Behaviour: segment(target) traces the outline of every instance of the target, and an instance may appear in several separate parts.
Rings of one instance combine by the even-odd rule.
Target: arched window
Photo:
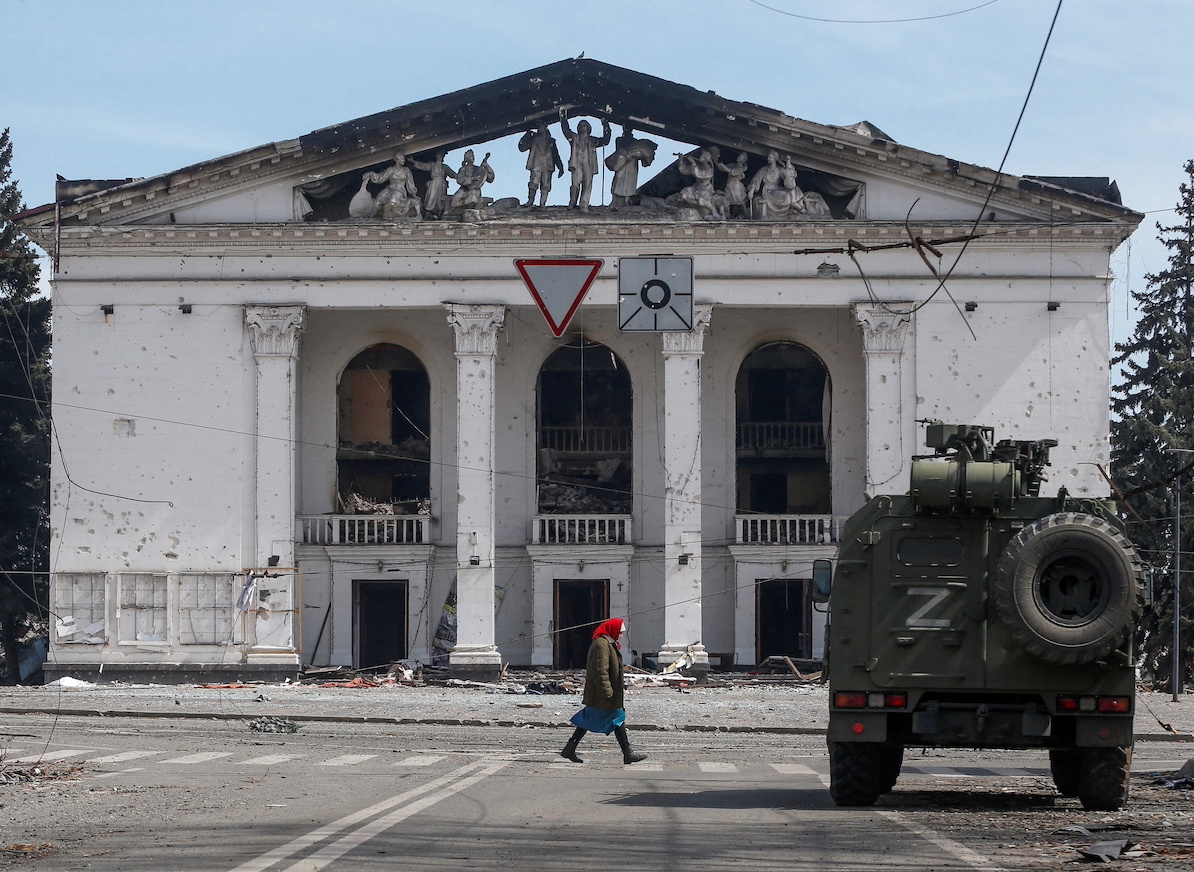
[[[381,343],[364,350],[353,359],[343,373],[337,390],[338,418],[337,487],[341,510],[352,512],[367,509],[369,503],[387,504],[406,514],[424,509],[430,496],[430,390],[427,372],[416,356],[401,346]]]
[[[631,510],[632,416],[632,387],[626,367],[608,347],[580,339],[555,351],[541,366],[538,382],[537,436],[540,514],[628,514]]]
[[[820,359],[806,348],[795,343],[775,343],[761,347],[748,356],[740,368],[736,380],[736,423],[737,495],[739,511],[773,514],[819,514],[831,512],[827,433],[830,393],[827,371]]]

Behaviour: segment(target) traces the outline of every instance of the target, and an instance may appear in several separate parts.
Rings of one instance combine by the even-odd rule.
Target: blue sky
[[[611,0],[596,4],[565,0],[335,0],[0,0],[0,27],[5,33],[6,76],[0,90],[0,127],[10,127],[15,149],[14,172],[29,207],[52,201],[55,173],[72,179],[150,176],[581,54],[827,125],[869,120],[902,144],[996,169],[1008,145],[1058,3],[1054,0]],[[1112,177],[1118,181],[1126,206],[1149,213],[1130,243],[1115,252],[1113,339],[1123,339],[1130,328],[1127,289],[1143,290],[1145,273],[1165,268],[1167,254],[1156,240],[1155,223],[1172,220],[1185,160],[1194,159],[1194,90],[1190,86],[1189,40],[1194,31],[1194,0],[1065,0],[1005,170],[1015,174]],[[511,143],[495,149],[495,195],[525,196],[525,172]],[[552,202],[567,194],[567,185],[558,184]]]

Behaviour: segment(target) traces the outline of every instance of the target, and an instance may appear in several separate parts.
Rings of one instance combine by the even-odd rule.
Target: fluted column
[[[245,320],[256,365],[255,404],[255,541],[252,546],[255,566],[264,567],[275,555],[282,566],[294,566],[294,532],[296,512],[296,368],[300,336],[305,326],[305,306],[245,307]]]
[[[872,496],[883,493],[901,493],[907,490],[907,470],[911,455],[916,452],[915,398],[913,342],[909,352],[905,353],[905,341],[912,327],[912,303],[892,302],[882,305],[871,304],[854,306],[855,315],[862,331],[866,376],[866,492]]]
[[[691,650],[696,671],[708,671],[708,657],[702,642],[702,555],[701,378],[700,359],[703,353],[703,340],[711,318],[711,306],[696,306],[693,328],[691,332],[665,332],[661,334],[664,363],[664,462],[665,466],[664,599],[664,643],[659,653],[660,665],[676,661]]]
[[[490,680],[500,673],[501,657],[495,643],[495,479],[495,364],[498,333],[504,322],[504,306],[447,304],[449,325],[454,329],[457,366],[457,643],[449,659],[452,676]]]

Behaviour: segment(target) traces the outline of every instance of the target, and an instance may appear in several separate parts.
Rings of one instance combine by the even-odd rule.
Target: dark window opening
[[[830,474],[826,436],[829,393],[826,368],[809,350],[793,343],[776,343],[758,349],[743,362],[736,380],[736,438],[738,510],[766,514],[827,514],[831,512]]]
[[[427,510],[430,497],[430,386],[426,371],[416,357],[401,346],[385,344],[374,346],[357,355],[343,373],[338,390],[338,422],[337,485],[340,510],[355,514],[377,512],[415,513]]]
[[[783,656],[795,658],[811,658],[811,621],[812,611],[809,596],[809,581],[805,579],[772,579],[760,581],[756,586],[757,658],[760,663],[770,656]]]
[[[366,669],[383,666],[406,659],[408,655],[407,640],[408,587],[405,581],[354,581],[354,610],[357,640],[357,668]]]
[[[608,618],[609,600],[609,580],[556,580],[554,595],[554,666],[560,669],[582,669],[586,666],[587,654],[595,627]]]
[[[538,383],[538,512],[552,514],[628,514],[631,510],[632,460],[632,388],[626,368],[611,350],[600,344],[581,340],[554,352],[541,367]]]
[[[787,476],[782,473],[751,473],[749,477],[751,510],[762,513],[775,514],[786,513],[788,506],[788,497],[787,493],[788,485]]]

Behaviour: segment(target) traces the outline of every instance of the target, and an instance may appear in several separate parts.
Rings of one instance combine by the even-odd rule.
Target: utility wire
[[[840,19],[826,18],[804,15],[773,7],[757,0],[748,0],[753,4],[773,12],[802,20],[824,23],[843,24],[884,24],[907,23],[941,19],[969,13],[994,4],[1000,0],[990,0],[967,8],[939,14],[916,17],[881,19]]]

